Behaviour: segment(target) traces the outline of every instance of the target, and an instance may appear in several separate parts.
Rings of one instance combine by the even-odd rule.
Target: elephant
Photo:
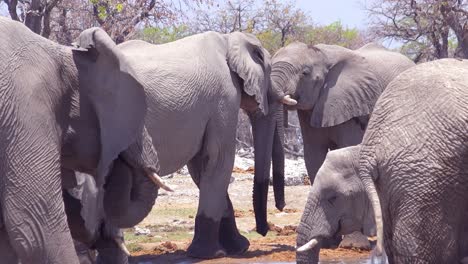
[[[468,169],[468,64],[468,60],[442,59],[432,62],[422,63],[403,72],[390,83],[377,101],[362,142],[358,148],[359,156],[355,166],[360,181],[359,186],[361,191],[352,192],[353,199],[347,201],[367,198],[373,210],[377,231],[377,241],[374,256],[387,256],[389,263],[459,263],[468,260]],[[303,225],[297,232],[305,234],[298,237],[297,246],[311,248],[321,238],[307,235],[307,226]],[[339,197],[347,193],[343,190],[339,190]]]
[[[297,245],[300,245],[297,250],[296,257],[297,263],[301,264],[310,263],[318,263],[319,259],[320,243],[325,239],[334,237],[337,235],[346,235],[363,230],[365,235],[369,236],[373,235],[374,223],[374,218],[373,209],[367,195],[363,185],[359,177],[359,161],[360,145],[333,150],[327,153],[325,160],[316,175],[315,181],[310,190],[305,208],[299,225],[297,231]]]
[[[351,50],[340,46],[320,44],[313,46],[298,42],[294,42],[276,52],[272,59],[272,67],[271,78],[274,89],[282,89],[284,93],[297,101],[296,105],[287,107],[291,110],[297,110],[304,144],[304,158],[310,182],[314,182],[315,175],[322,164],[328,151],[358,144],[362,141],[369,117],[377,99],[390,81],[403,71],[413,66],[413,62],[402,54],[390,51],[379,45],[374,43],[367,44],[356,50]]]
[[[21,23],[5,18],[0,18],[0,136],[2,140],[0,144],[0,254],[4,263],[79,263],[66,217],[62,195],[62,188],[70,188],[76,185],[74,171],[81,171],[93,175],[97,188],[102,189],[107,180],[106,176],[115,160],[121,160],[127,167],[155,180],[161,179],[157,174],[159,163],[157,153],[144,125],[147,102],[142,84],[125,57],[108,35],[102,29],[92,28],[81,33],[74,48],[59,45],[34,33]],[[119,115],[114,115],[117,110],[124,111]]]
[[[266,219],[266,200],[268,188],[270,163],[272,158],[275,167],[274,179],[275,191],[283,189],[281,179],[284,175],[284,153],[281,157],[283,104],[292,104],[296,102],[280,92],[273,91],[270,84],[270,55],[253,35],[237,32],[226,34],[207,32],[162,45],[154,45],[138,40],[127,41],[117,46],[135,71],[144,86],[148,104],[145,125],[158,155],[159,175],[165,175],[175,172],[186,164],[193,179],[200,190],[199,206],[195,222],[194,238],[188,250],[188,255],[199,258],[213,258],[231,254],[241,254],[249,248],[249,241],[237,231],[232,204],[227,192],[235,156],[235,141],[238,113],[240,108],[247,112],[252,123],[255,149],[255,160],[254,205],[265,212],[259,218],[262,225],[256,229],[266,234],[268,227]],[[118,163],[111,169],[104,195],[104,203],[113,206],[104,206],[107,224],[120,228],[131,227],[149,213],[154,202],[153,190],[139,191],[141,198],[138,203],[130,202],[132,190],[131,171],[122,169]],[[284,193],[277,192],[277,206],[284,206]],[[141,189],[149,184],[139,184]],[[264,201],[265,207],[261,208]]]

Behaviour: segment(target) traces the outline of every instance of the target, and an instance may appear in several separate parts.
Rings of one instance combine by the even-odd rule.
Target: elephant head
[[[267,198],[269,182],[269,175],[272,156],[274,165],[274,185],[276,205],[281,211],[285,205],[284,200],[284,164],[283,143],[284,132],[283,125],[283,103],[294,105],[294,101],[281,90],[272,88],[270,78],[271,68],[270,53],[262,47],[260,41],[253,35],[239,32],[235,32],[227,35],[228,43],[228,63],[231,69],[239,77],[242,88],[241,107],[246,111],[252,124],[255,158],[255,169],[253,199],[258,233],[264,235],[268,232],[267,217]]]
[[[349,234],[355,231],[361,231],[362,227],[365,233],[369,234],[373,227],[373,208],[369,200],[364,186],[359,176],[359,156],[360,146],[353,146],[328,152],[326,159],[318,172],[314,183],[310,191],[304,212],[299,226],[297,230],[298,234],[297,239],[297,263],[317,263],[320,247],[320,240],[335,236],[336,234],[343,235]]]
[[[376,100],[385,87],[373,71],[366,58],[354,51],[342,47],[330,45],[322,45],[310,46],[297,42],[289,45],[279,50],[273,58],[271,78],[274,89],[282,89],[285,94],[291,96],[298,103],[288,109],[311,110],[310,125],[314,127],[327,127],[337,125],[353,118],[370,114]]]

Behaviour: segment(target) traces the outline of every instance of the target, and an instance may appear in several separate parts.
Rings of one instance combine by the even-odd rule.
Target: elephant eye
[[[333,196],[327,200],[329,201],[328,202],[333,205],[337,198],[337,196]]]
[[[311,73],[311,69],[309,67],[305,67],[302,72],[303,75],[310,75]]]

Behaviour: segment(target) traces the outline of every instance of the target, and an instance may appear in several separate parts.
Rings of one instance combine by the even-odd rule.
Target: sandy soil
[[[193,236],[194,216],[195,218],[198,202],[198,190],[188,175],[177,175],[166,181],[172,186],[176,186],[176,193],[161,192],[151,213],[139,226],[151,230],[151,235],[135,235],[133,229],[125,230],[126,243],[132,254],[132,263],[224,263],[291,262],[295,261],[295,242],[296,238],[295,229],[300,219],[307,197],[310,186],[290,186],[285,188],[287,206],[283,212],[278,211],[274,206],[272,189],[269,194],[268,215],[271,231],[264,238],[254,231],[255,223],[252,205],[252,176],[241,169],[236,169],[233,175],[234,179],[229,188],[229,193],[235,209],[236,220],[240,232],[248,238],[251,244],[249,250],[241,256],[232,256],[225,258],[213,260],[199,260],[186,257],[185,252]],[[354,250],[336,249],[334,250],[322,250],[320,256],[321,261],[326,260],[341,260],[366,258],[370,252]]]

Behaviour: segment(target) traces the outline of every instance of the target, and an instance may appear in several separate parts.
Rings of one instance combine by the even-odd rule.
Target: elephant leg
[[[226,252],[219,241],[219,235],[221,219],[228,207],[226,199],[227,191],[232,170],[234,164],[235,146],[235,123],[229,126],[225,126],[220,122],[209,121],[201,150],[197,155],[190,163],[189,169],[196,172],[192,177],[199,182],[200,195],[197,215],[195,221],[194,239],[188,249],[188,255],[193,257],[202,258],[212,258],[225,256]],[[237,120],[234,116],[229,120]]]
[[[330,149],[329,128],[315,128],[310,126],[310,112],[306,111],[298,110],[298,115],[300,123],[303,140],[304,148],[304,159],[307,171],[311,184],[312,184],[319,169],[323,163],[326,157],[329,147]]]
[[[124,237],[123,233],[120,229],[109,224],[102,224],[100,235],[94,246],[98,254],[96,264],[127,264],[129,263],[127,254],[119,247],[116,240],[123,243],[124,241]]]
[[[338,148],[343,148],[357,145],[361,143],[365,132],[365,127],[361,124],[357,118],[352,118],[354,119],[349,120],[330,129],[330,138],[334,145]]]
[[[53,148],[55,142],[44,142],[44,145],[35,146],[33,150],[30,145],[24,146],[28,149],[21,150],[24,144],[18,144],[16,151],[22,151],[8,155],[13,159],[1,163],[6,172],[0,180],[1,209],[6,230],[11,244],[22,264],[37,263],[64,263],[77,264],[78,260],[68,226],[62,196],[59,154]],[[32,153],[41,153],[40,157]]]
[[[74,243],[75,249],[77,253],[79,261],[80,264],[95,264],[96,262],[96,254],[95,250],[91,249],[85,244],[77,240],[74,240]]]
[[[226,197],[228,207],[224,215],[221,220],[220,227],[219,236],[220,234],[219,240],[224,249],[226,250],[228,255],[238,255],[243,253],[247,251],[250,245],[248,239],[240,234],[237,228],[235,219],[233,206],[228,194]]]

